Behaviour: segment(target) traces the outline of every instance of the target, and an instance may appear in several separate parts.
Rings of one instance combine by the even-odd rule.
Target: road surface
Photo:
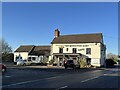
[[[68,70],[62,69],[37,69],[19,68],[8,68],[7,72],[4,73],[2,77],[2,86],[3,90],[5,89],[14,88],[25,88],[23,89],[32,88],[36,88],[43,89],[43,88],[47,89],[49,88],[55,90],[59,90],[73,88],[112,88],[118,88],[120,87],[119,83],[120,77],[120,73],[118,68],[114,68],[100,69],[73,69],[75,70],[69,69]]]

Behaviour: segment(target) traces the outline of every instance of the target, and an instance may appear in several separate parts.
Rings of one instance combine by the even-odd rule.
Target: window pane
[[[63,53],[63,48],[59,48],[59,53]]]
[[[31,57],[28,57],[28,61],[31,61]]]
[[[86,48],[86,54],[91,54],[91,48]]]
[[[22,59],[22,57],[19,58]]]
[[[16,60],[20,58],[18,57],[16,57]]]
[[[73,48],[73,53],[76,53],[76,48]]]
[[[68,48],[66,48],[66,51],[68,51]]]
[[[34,57],[32,57],[32,60],[36,60],[36,58]]]

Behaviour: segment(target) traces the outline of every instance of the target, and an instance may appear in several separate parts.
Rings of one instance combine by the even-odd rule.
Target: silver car
[[[21,66],[30,65],[33,63],[31,61],[23,60],[17,60],[17,65],[19,66],[23,65]]]

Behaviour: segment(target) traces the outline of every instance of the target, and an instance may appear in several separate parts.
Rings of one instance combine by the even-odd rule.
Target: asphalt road
[[[40,69],[22,68],[8,68],[7,72],[5,72],[2,76],[2,86],[3,90],[5,89],[12,88],[27,88],[25,89],[32,88],[38,88],[40,89],[47,88],[45,89],[50,88],[54,90],[64,89],[71,88],[118,88],[120,87],[119,83],[120,77],[120,73],[118,68],[110,68],[103,70],[105,69],[73,69],[75,70],[69,69],[68,70],[62,69]]]

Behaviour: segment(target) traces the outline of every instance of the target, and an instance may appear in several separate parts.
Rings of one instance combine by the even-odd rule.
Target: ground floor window
[[[16,61],[18,59],[22,59],[22,57],[20,56],[16,56]]]
[[[59,58],[59,65],[62,66],[63,64],[63,58]]]
[[[31,61],[31,57],[28,57],[28,61]]]
[[[43,58],[43,56],[38,56],[41,58]]]
[[[36,57],[32,57],[31,56],[32,60],[36,60]]]
[[[17,57],[16,55],[16,60],[19,59],[18,55]]]
[[[76,60],[76,58],[73,58],[73,60]]]
[[[69,59],[69,55],[65,55],[65,58]]]

